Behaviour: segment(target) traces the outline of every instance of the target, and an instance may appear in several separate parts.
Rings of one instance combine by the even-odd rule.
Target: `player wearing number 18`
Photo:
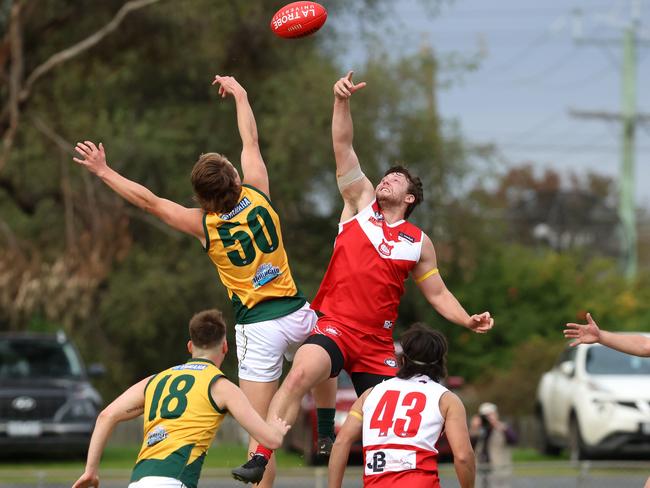
[[[474,488],[475,463],[466,421],[465,409],[459,398],[438,383],[446,376],[446,363],[447,343],[445,337],[439,332],[421,324],[415,324],[401,337],[402,353],[397,357],[400,367],[395,378],[391,378],[364,392],[353,405],[334,443],[329,462],[329,488],[340,488],[351,444],[362,437],[364,461],[364,487],[381,488],[407,487],[412,488],[439,488],[436,442],[444,429],[454,456],[454,465],[461,488]]]
[[[175,366],[142,380],[127,390],[102,411],[98,418],[90,443],[85,471],[72,488],[99,487],[98,467],[104,448],[115,424],[144,414],[144,440],[133,471],[129,488],[196,488],[205,456],[226,413],[230,413],[254,437],[279,447],[289,427],[285,422],[277,418],[267,423],[256,412],[238,387],[226,379],[219,368],[228,349],[226,339],[226,325],[219,310],[207,310],[197,314],[190,320],[188,350],[192,356],[186,363]]]

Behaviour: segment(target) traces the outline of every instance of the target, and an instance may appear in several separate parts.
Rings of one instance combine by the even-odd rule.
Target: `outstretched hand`
[[[491,316],[489,312],[485,312],[481,314],[475,314],[470,317],[469,328],[477,333],[486,333],[492,328],[494,324],[494,320]]]
[[[93,173],[98,174],[107,167],[106,157],[103,145],[101,141],[97,147],[92,141],[84,141],[83,143],[78,142],[75,149],[82,158],[74,157],[72,160],[83,166]]]
[[[563,331],[565,338],[572,339],[576,339],[570,343],[570,346],[575,346],[581,344],[590,344],[600,342],[600,330],[597,324],[593,319],[590,313],[586,313],[587,324],[567,323],[566,326],[568,328]]]
[[[73,484],[72,488],[96,488],[100,487],[99,478],[96,473],[92,473],[84,472],[84,474]]]
[[[352,78],[354,71],[349,71],[346,76],[339,79],[335,84],[333,89],[336,98],[343,100],[347,99],[355,92],[365,87],[367,82],[360,82],[356,84],[353,83]]]
[[[218,92],[221,97],[226,98],[228,94],[234,97],[240,95],[246,95],[247,93],[245,89],[240,85],[234,77],[228,76],[224,76],[216,75],[211,85],[219,84],[219,88]]]

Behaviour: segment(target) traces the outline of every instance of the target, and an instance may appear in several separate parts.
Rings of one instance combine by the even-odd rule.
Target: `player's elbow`
[[[337,447],[338,448],[348,448],[353,444],[354,440],[350,435],[347,435],[341,431],[337,436],[333,445]]]
[[[353,443],[360,439],[360,432],[356,431],[356,430],[345,427],[345,423],[343,428],[337,433],[336,438],[334,444],[339,447],[349,448]]]
[[[641,356],[644,357],[650,357],[650,338],[644,337],[644,339],[641,345]]]
[[[473,450],[470,448],[468,449],[464,449],[457,451],[459,452],[453,451],[454,464],[458,467],[475,467],[475,458]]]
[[[267,435],[265,439],[260,439],[261,444],[268,448],[272,450],[278,449],[282,446],[283,436],[281,433],[276,431]]]
[[[346,161],[351,153],[352,145],[352,138],[348,137],[338,136],[333,136],[333,147],[334,151],[335,161],[340,162]]]
[[[148,194],[141,196],[138,206],[143,210],[155,216],[161,217],[163,211],[163,207],[161,204],[161,199],[157,197],[153,194]]]
[[[118,423],[119,419],[118,411],[109,405],[104,409],[100,412],[97,418],[97,423],[115,424]]]

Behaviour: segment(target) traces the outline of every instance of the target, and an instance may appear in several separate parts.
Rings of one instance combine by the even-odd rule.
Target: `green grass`
[[[53,469],[83,469],[84,459],[49,459],[45,457],[33,458],[26,458],[20,459],[8,459],[0,460],[0,477],[18,469],[24,470]],[[247,455],[247,447],[243,445],[233,444],[211,446],[204,464],[204,468],[233,468],[241,464]],[[139,445],[130,445],[126,446],[110,446],[106,448],[101,464],[101,469],[132,469],[139,450]],[[566,455],[559,457],[546,456],[533,449],[527,448],[515,448],[513,452],[513,462],[518,463],[524,463],[550,461],[559,461],[569,459]],[[283,468],[304,467],[305,463],[302,456],[282,450],[277,450],[276,457],[279,467]]]
[[[564,452],[559,456],[552,456],[541,454],[538,450],[531,448],[514,448],[512,452],[513,454],[513,462],[516,463],[541,462],[542,461],[564,461],[569,460],[568,453]]]

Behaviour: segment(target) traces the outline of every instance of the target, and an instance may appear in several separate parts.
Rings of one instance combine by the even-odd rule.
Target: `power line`
[[[605,145],[595,145],[586,143],[576,144],[541,143],[529,143],[507,142],[493,141],[497,147],[502,147],[517,150],[525,150],[539,152],[557,152],[561,151],[565,152],[570,151],[574,153],[578,152],[583,153],[591,153],[606,152],[617,153],[621,150],[619,146]],[[638,146],[636,150],[646,151],[650,151],[650,145],[646,146]]]

